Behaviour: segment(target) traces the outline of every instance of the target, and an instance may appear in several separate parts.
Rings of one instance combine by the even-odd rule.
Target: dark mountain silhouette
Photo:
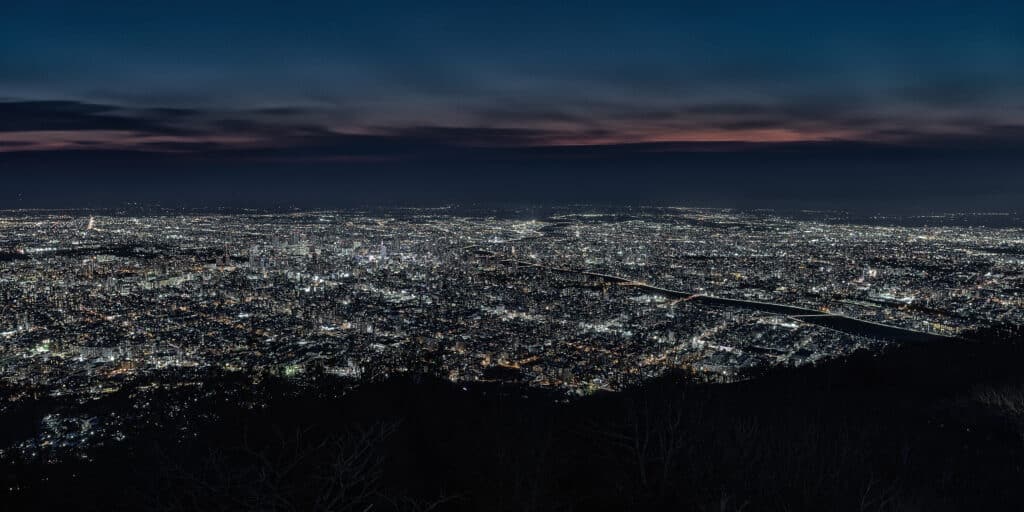
[[[495,510],[1024,510],[1024,347],[1016,330],[998,329],[977,336],[1017,339],[899,347],[881,355],[863,353],[816,367],[772,371],[758,378],[733,384],[698,384],[672,374],[630,390],[567,400],[554,393],[501,383],[459,384],[413,374],[365,384],[345,393],[346,383],[321,376],[306,385],[268,377],[256,384],[235,375],[210,375],[204,383],[202,397],[187,413],[174,413],[181,391],[169,385],[151,394],[153,417],[125,442],[109,444],[91,454],[93,461],[68,460],[58,464],[12,463],[5,465],[5,510]],[[97,407],[113,413],[133,408],[128,388]]]

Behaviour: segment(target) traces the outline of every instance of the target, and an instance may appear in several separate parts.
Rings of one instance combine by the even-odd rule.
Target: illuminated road
[[[711,306],[721,306],[736,307],[784,315],[798,321],[812,324],[853,335],[899,342],[921,342],[952,341],[960,338],[951,337],[834,314],[803,307],[750,300],[718,297],[658,287],[631,278],[583,270],[576,270],[551,266],[539,263],[508,258],[504,258],[499,261],[522,266],[563,273],[577,274],[599,279],[606,282],[638,288],[682,301],[693,302]],[[491,258],[500,258],[499,254],[476,246],[468,247]]]

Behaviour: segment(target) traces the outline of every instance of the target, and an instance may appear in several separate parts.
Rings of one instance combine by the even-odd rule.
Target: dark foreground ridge
[[[126,442],[110,444],[92,454],[92,463],[72,460],[54,464],[5,462],[2,502],[5,510],[472,510],[857,510],[1024,510],[1024,381],[1024,343],[1009,341],[997,343],[967,342],[904,346],[882,355],[862,353],[820,366],[776,371],[753,380],[730,384],[694,384],[669,376],[620,393],[607,393],[567,402],[545,392],[496,383],[465,386],[424,377],[402,376],[341,393],[343,382],[325,378],[309,389],[269,377],[256,384],[229,374],[209,378],[202,397],[186,415],[173,412],[182,392],[167,384],[154,397],[154,417]],[[100,406],[117,415],[135,406],[122,391]],[[16,428],[17,421],[4,421],[6,431]]]

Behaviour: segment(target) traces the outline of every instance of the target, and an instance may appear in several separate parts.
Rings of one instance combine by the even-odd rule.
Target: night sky
[[[647,8],[639,2],[510,2],[502,7],[480,7],[482,3],[350,2],[77,1],[11,0],[0,2],[0,207],[114,206],[128,200],[197,206],[337,206],[458,201],[671,203],[684,205],[877,210],[1015,209],[1024,203],[1024,5],[1020,2],[781,2],[704,2]]]

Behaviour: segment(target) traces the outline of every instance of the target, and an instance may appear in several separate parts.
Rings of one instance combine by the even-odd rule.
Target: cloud
[[[165,135],[181,135],[193,133],[191,130],[175,125],[174,121],[194,114],[190,111],[182,109],[150,109],[135,111],[107,105],[74,101],[1,101],[0,106],[0,132],[53,131],[127,131],[151,133]]]
[[[0,148],[6,147],[11,148],[26,148],[30,147],[34,144],[29,141],[16,141],[0,140]]]
[[[773,145],[786,151],[820,151],[812,142],[836,141],[881,143],[906,147],[1004,148],[1024,140],[1020,125],[977,118],[932,126],[909,119],[892,119],[864,109],[856,100],[812,98],[789,101],[681,103],[676,105],[656,106],[586,100],[568,101],[556,107],[519,102],[476,104],[463,124],[366,125],[348,111],[291,106],[228,110],[153,107],[144,108],[78,101],[0,101],[0,152],[113,150],[143,153],[187,153],[214,160],[335,161],[354,159],[373,161],[503,158],[512,161],[543,156],[551,158],[593,158],[597,155],[644,155],[677,152],[744,152],[755,146]],[[591,150],[551,148],[589,145]]]
[[[392,137],[447,147],[518,147],[544,145],[550,142],[558,134],[549,130],[537,129],[508,128],[465,127],[415,126],[413,127],[385,129],[384,133]]]
[[[9,100],[0,102],[0,150],[48,150],[88,146],[98,149],[123,149],[143,151],[202,151],[259,146],[272,147],[297,143],[302,139],[313,139],[333,134],[326,126],[300,119],[306,109],[282,107],[235,111],[220,111],[189,108],[142,108],[76,101],[19,101]]]

